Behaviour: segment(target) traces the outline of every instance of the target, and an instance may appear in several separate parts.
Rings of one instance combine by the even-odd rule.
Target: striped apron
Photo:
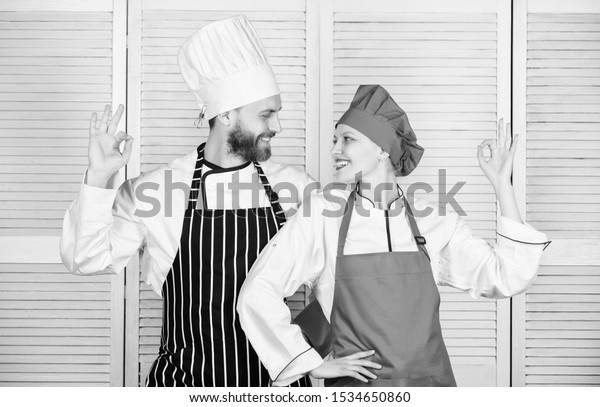
[[[182,230],[179,249],[162,288],[163,306],[163,322],[159,354],[151,368],[146,381],[146,386],[269,386],[270,380],[269,375],[245,335],[240,325],[236,310],[237,296],[248,272],[262,249],[283,225],[286,219],[276,194],[272,189],[259,164],[254,164],[271,206],[245,209],[208,209],[202,183],[202,169],[204,162],[204,143],[198,147],[198,155]],[[294,382],[294,386],[310,386],[309,377]],[[196,203],[199,198],[202,209],[198,209]]]

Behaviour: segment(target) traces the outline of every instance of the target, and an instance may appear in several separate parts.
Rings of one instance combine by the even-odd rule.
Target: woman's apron
[[[206,198],[202,192],[202,169],[204,162],[204,143],[198,147],[198,155],[182,230],[179,249],[162,288],[163,306],[163,322],[159,355],[151,367],[146,383],[147,386],[268,386],[270,382],[268,373],[251,346],[240,325],[236,310],[237,296],[248,272],[262,249],[283,225],[286,219],[276,194],[272,189],[259,164],[254,164],[271,206],[245,209],[207,209]],[[306,377],[293,384],[297,386],[310,386],[309,378]],[[200,208],[195,204],[198,199]]]
[[[439,318],[440,299],[438,289],[433,277],[429,257],[410,207],[403,197],[410,226],[419,248],[416,252],[388,252],[344,255],[343,251],[354,206],[356,190],[350,194],[340,230],[336,266],[334,298],[331,319],[334,334],[333,357],[339,358],[361,351],[376,350],[372,360],[383,366],[381,370],[371,370],[379,378],[367,384],[350,377],[344,377],[325,380],[325,386],[457,386],[443,339]]]

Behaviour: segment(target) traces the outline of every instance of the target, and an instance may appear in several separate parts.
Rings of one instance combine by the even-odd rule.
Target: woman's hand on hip
[[[318,379],[325,379],[350,376],[365,383],[370,381],[366,378],[375,379],[378,377],[366,368],[380,370],[382,366],[366,358],[372,357],[375,353],[374,349],[369,351],[361,351],[345,357],[326,360],[323,364],[309,372],[312,377]]]
[[[489,139],[484,140],[478,147],[477,157],[481,168],[488,179],[497,192],[504,187],[511,185],[511,176],[513,168],[514,157],[518,140],[518,134],[511,139],[511,124],[507,123],[505,128],[503,122],[505,121],[501,118],[498,123],[498,129],[497,140]],[[490,156],[488,160],[484,155],[484,150],[487,146],[490,151]]]

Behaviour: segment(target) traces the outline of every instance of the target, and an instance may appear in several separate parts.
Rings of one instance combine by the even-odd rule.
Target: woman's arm
[[[497,227],[498,240],[496,245],[492,246],[484,240],[475,236],[469,226],[460,217],[450,218],[449,238],[439,255],[440,272],[438,276],[438,283],[451,286],[470,293],[472,297],[503,298],[521,293],[531,285],[536,274],[542,252],[548,243],[546,235],[524,223],[519,213],[513,189],[510,180],[518,138],[517,134],[511,144],[509,123],[505,130],[501,119],[498,130],[498,143],[494,140],[485,140],[478,148],[478,157],[481,168],[495,189],[501,213]],[[482,151],[486,145],[491,151],[491,157],[487,161]]]
[[[513,220],[519,223],[523,223],[517,205],[511,180],[515,153],[518,140],[518,134],[511,141],[511,126],[508,122],[504,132],[503,119],[500,119],[498,126],[498,140],[486,139],[478,147],[478,159],[481,168],[493,187],[495,191],[502,216]],[[484,148],[487,146],[490,150],[490,157],[487,161],[484,155]]]
[[[305,217],[300,209],[264,248],[251,269],[240,291],[237,306],[241,325],[255,350],[276,384],[285,385],[292,382],[317,366],[323,363],[322,358],[305,340],[298,326],[291,324],[291,314],[283,299],[290,296],[303,284],[310,285],[325,268],[325,261],[322,226],[322,220],[318,219],[320,213],[312,213],[312,217]],[[311,199],[304,204],[310,204]]]

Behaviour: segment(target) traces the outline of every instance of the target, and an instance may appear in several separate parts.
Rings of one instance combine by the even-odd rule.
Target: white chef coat
[[[170,164],[125,181],[118,189],[106,189],[94,187],[82,183],[78,197],[69,207],[64,218],[60,250],[63,262],[72,273],[80,275],[119,273],[139,250],[143,249],[141,265],[143,279],[159,295],[178,249],[188,195],[179,188],[170,193],[166,182],[182,187],[191,185],[197,157],[197,150],[188,155],[177,159]],[[230,209],[270,206],[269,200],[260,182],[254,165],[249,162],[236,168],[222,169],[205,162],[202,173],[204,178],[208,208]],[[278,193],[283,210],[287,213],[297,208],[302,198],[302,191],[308,190],[314,181],[304,172],[283,164],[269,160],[260,164],[273,190]],[[234,181],[248,184],[253,182],[256,187],[254,192],[250,189],[239,191],[239,198],[229,186]],[[151,216],[144,216],[153,209],[159,209]],[[299,193],[290,192],[295,188]]]
[[[302,283],[312,288],[327,318],[331,315],[335,282],[335,268],[341,216],[321,216],[324,210],[336,211],[342,206],[332,198],[341,197],[346,202],[350,192],[333,190],[329,199],[322,193],[316,194],[302,206],[309,207],[312,216],[302,216],[303,208],[285,225],[263,250],[251,270],[240,292],[237,308],[242,326],[262,362],[269,371],[275,385],[286,385],[323,363],[323,359],[305,340],[298,326],[290,324],[290,312],[281,299],[292,295]],[[495,247],[474,235],[472,229],[450,207],[444,217],[438,213],[438,208],[422,200],[416,200],[413,207],[420,232],[425,237],[434,279],[438,285],[448,285],[469,293],[472,297],[503,298],[521,293],[531,285],[537,271],[542,250],[547,242],[546,235],[525,224],[500,216],[497,226],[498,239]],[[388,211],[377,209],[371,201],[357,194],[356,206],[352,215],[343,254],[375,253],[391,251],[418,251],[400,198],[394,201]],[[416,211],[423,211],[431,207],[429,215],[419,217]]]

